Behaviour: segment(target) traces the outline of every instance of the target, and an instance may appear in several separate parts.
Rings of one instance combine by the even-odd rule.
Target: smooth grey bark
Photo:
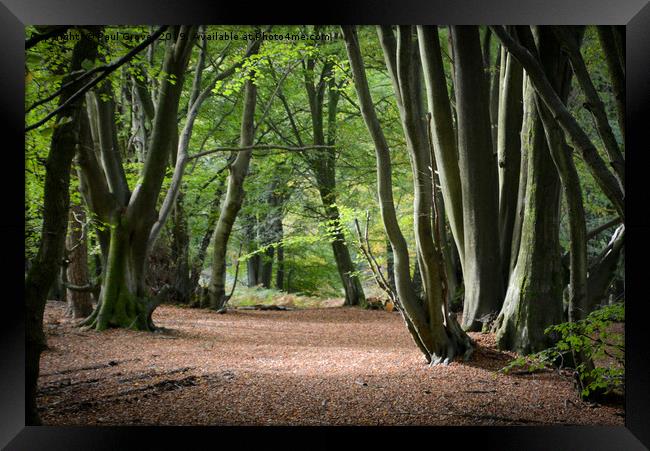
[[[41,352],[46,348],[46,341],[43,329],[43,317],[47,294],[59,270],[65,244],[69,202],[69,188],[71,165],[79,139],[79,120],[83,106],[83,98],[79,98],[69,103],[57,113],[56,120],[60,125],[54,129],[50,144],[50,151],[47,158],[44,189],[42,234],[38,251],[26,275],[25,282],[26,368],[26,385],[25,390],[26,400],[25,419],[27,425],[37,425],[41,424],[36,405],[36,396]],[[81,70],[83,60],[94,62],[97,57],[97,42],[84,32],[81,39],[75,44],[68,72],[63,81],[64,84],[73,78],[72,73]],[[75,92],[68,88],[63,90],[58,105],[63,105]],[[95,32],[98,28],[91,27]]]
[[[497,45],[496,58],[494,65],[490,65],[487,67],[488,71],[489,93],[490,117],[493,151],[497,155],[498,149],[499,110],[500,95],[501,66],[501,60],[502,54],[501,47]]]
[[[377,179],[380,208],[385,229],[393,251],[394,258],[395,282],[399,303],[398,308],[415,343],[430,363],[448,362],[458,356],[469,357],[473,349],[471,341],[456,322],[455,317],[448,312],[442,290],[442,281],[438,280],[436,285],[428,294],[429,305],[425,307],[417,297],[411,280],[409,250],[398,223],[393,199],[390,151],[376,114],[370,93],[355,28],[350,26],[342,26],[347,51],[362,114],[374,144],[377,162]],[[388,56],[393,55],[391,42],[392,30],[388,29],[378,30],[383,47],[389,46]],[[439,254],[434,262],[440,269]],[[408,49],[404,46],[402,53],[404,55]],[[429,273],[434,278],[435,274]]]
[[[437,27],[433,26],[417,26],[418,39],[427,94],[427,104],[432,116],[430,124],[435,161],[437,166],[443,199],[452,234],[462,261],[464,254],[464,240],[462,202],[462,193],[458,161],[458,152],[452,114],[442,60]]]
[[[225,289],[226,275],[226,255],[228,242],[234,223],[241,208],[245,194],[243,183],[247,174],[253,150],[245,150],[238,153],[236,158],[230,167],[226,195],[213,236],[213,252],[211,277],[208,290],[209,302],[209,308],[217,310],[221,309],[227,300]],[[244,94],[244,105],[242,117],[240,136],[240,147],[247,147],[253,145],[254,135],[254,119],[257,96],[257,88],[250,78],[245,81]]]
[[[556,169],[550,155],[542,123],[535,106],[535,91],[527,88],[526,101],[526,123],[522,145],[526,147],[528,166],[524,216],[517,262],[511,276],[503,307],[495,324],[497,344],[500,348],[511,350],[524,354],[540,351],[551,344],[549,338],[544,332],[546,327],[562,322],[562,279],[559,236],[559,216],[560,182]]]
[[[465,330],[476,331],[482,328],[480,318],[497,313],[501,307],[504,291],[499,254],[498,213],[498,180],[496,158],[492,151],[490,124],[488,87],[482,64],[478,28],[474,26],[452,26],[451,30],[455,59],[456,82],[455,86],[458,132],[459,167],[462,187],[465,253],[463,266],[464,274],[465,294],[462,325]]]
[[[569,320],[573,322],[585,318],[587,309],[587,255],[586,224],[584,207],[580,179],[569,148],[564,141],[564,133],[557,120],[546,106],[537,91],[536,106],[543,124],[549,149],[561,181],[569,215],[570,245],[570,272],[569,295]],[[523,39],[528,40],[527,47],[533,51],[535,45],[532,41],[532,36],[529,31],[521,34]],[[544,76],[554,77],[552,73],[547,75],[544,70]]]
[[[521,164],[521,133],[523,113],[523,70],[513,57],[508,54],[503,50],[501,64],[502,84],[499,98],[497,148],[499,184],[499,237],[500,255],[504,285],[507,286],[511,268],[510,263],[513,252],[518,252],[518,246],[513,248],[513,241],[517,210]]]

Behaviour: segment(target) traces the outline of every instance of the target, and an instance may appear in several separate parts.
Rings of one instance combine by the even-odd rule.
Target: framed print
[[[391,438],[448,439],[495,449],[648,449],[649,368],[645,344],[643,302],[650,219],[644,177],[647,140],[645,117],[650,91],[650,6],[642,0],[606,1],[492,2],[339,2],[315,5],[150,1],[132,2],[5,0],[0,4],[4,135],[8,160],[3,178],[7,251],[7,325],[2,329],[3,372],[1,444],[8,449],[133,449],[137,439],[163,449],[233,438],[248,448],[271,441],[329,448],[356,435],[371,447]],[[23,254],[25,289],[15,288]]]

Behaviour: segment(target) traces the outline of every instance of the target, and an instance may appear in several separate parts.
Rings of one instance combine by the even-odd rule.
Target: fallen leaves
[[[448,425],[573,424],[624,425],[623,408],[610,406],[591,406],[580,401],[570,381],[553,371],[533,376],[495,374],[513,355],[497,351],[492,334],[471,334],[479,346],[470,361],[428,368],[397,314],[353,308],[336,308],[283,311],[229,311],[227,315],[216,315],[208,311],[163,305],[154,312],[154,323],[165,328],[158,334],[120,330],[77,334],[77,329],[63,318],[64,303],[51,302],[46,307],[45,324],[56,322],[56,335],[47,332],[51,349],[42,354],[39,402],[43,423],[51,425],[117,425],[121,424],[160,425]]]

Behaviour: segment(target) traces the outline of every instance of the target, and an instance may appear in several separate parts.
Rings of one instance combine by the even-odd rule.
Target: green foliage
[[[516,369],[523,369],[528,372],[533,372],[563,364],[566,356],[579,352],[596,363],[605,360],[609,361],[603,366],[595,365],[594,369],[588,370],[582,362],[574,368],[582,384],[581,396],[586,397],[595,392],[603,392],[624,388],[624,354],[625,350],[623,334],[612,331],[612,324],[625,322],[625,309],[623,303],[617,303],[601,308],[589,314],[587,318],[573,323],[569,322],[548,327],[544,332],[556,338],[557,342],[554,346],[533,354],[519,357],[511,361],[499,371],[508,373]]]

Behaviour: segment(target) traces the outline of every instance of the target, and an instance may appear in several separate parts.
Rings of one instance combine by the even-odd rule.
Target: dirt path
[[[221,315],[205,310],[160,306],[154,314],[154,323],[168,330],[158,334],[113,330],[100,333],[79,330],[63,317],[63,303],[47,302],[45,323],[50,349],[42,355],[38,402],[45,425],[118,425],[139,424],[216,425],[442,425],[583,424],[624,425],[623,407],[591,406],[579,400],[570,380],[555,373],[528,375],[501,375],[494,372],[508,361],[509,355],[495,350],[491,335],[471,334],[480,345],[470,362],[428,368],[411,340],[398,314],[349,308],[337,308],[285,311],[234,311]]]

